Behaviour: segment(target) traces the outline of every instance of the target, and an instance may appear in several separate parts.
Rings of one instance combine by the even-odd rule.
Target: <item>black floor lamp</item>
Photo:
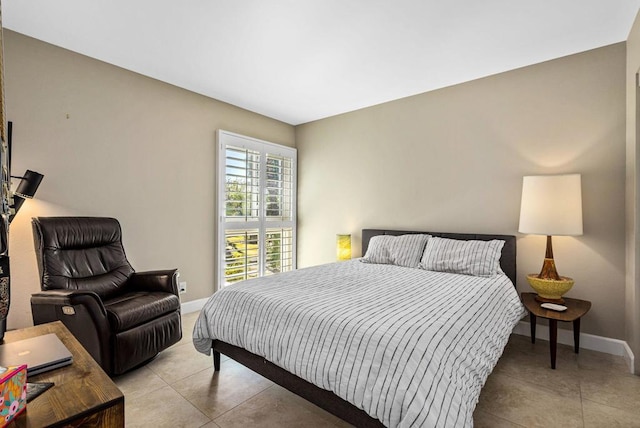
[[[23,204],[25,199],[29,199],[34,196],[44,176],[37,172],[27,170],[23,176],[10,176],[10,178],[19,178],[20,180],[14,193],[10,191],[10,182],[5,184],[9,190],[9,205],[8,220],[5,218],[0,221],[0,330],[0,341],[3,340],[6,329],[6,325],[10,302],[10,268],[8,248],[8,229],[9,225]],[[12,130],[12,122],[8,122],[7,132],[8,150],[8,164],[10,170],[11,154]]]

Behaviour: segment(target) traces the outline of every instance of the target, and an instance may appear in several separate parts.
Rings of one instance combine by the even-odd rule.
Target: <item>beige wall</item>
[[[634,353],[635,373],[640,373],[640,307],[639,272],[637,268],[640,264],[640,254],[638,246],[640,231],[638,227],[640,212],[638,208],[638,168],[639,164],[637,156],[637,119],[640,114],[637,107],[637,92],[636,75],[640,70],[640,24],[639,13],[630,32],[627,42],[627,68],[626,77],[627,99],[626,170],[626,236],[627,258],[625,313],[626,329],[625,338]]]
[[[290,146],[297,142],[299,153],[299,267],[335,260],[335,233],[351,232],[357,256],[361,227],[423,228],[443,231],[517,233],[522,175],[573,172],[583,173],[585,236],[553,238],[559,273],[576,278],[576,285],[569,295],[594,301],[593,309],[583,322],[583,332],[625,339],[625,232],[624,228],[625,144],[625,45],[619,44],[303,125],[295,129],[282,123],[5,30],[6,101],[9,119],[14,122],[14,176],[29,168],[46,174],[36,200],[27,202],[11,227],[12,304],[8,327],[15,328],[30,324],[29,295],[39,289],[29,219],[37,215],[104,215],[118,217],[123,224],[125,248],[136,270],[177,267],[190,288],[183,301],[206,297],[214,290],[214,246],[215,129],[224,129]],[[544,237],[519,237],[518,290],[529,290],[523,275],[539,270],[544,250]]]
[[[625,259],[625,44],[621,43],[607,47],[298,126],[295,131],[299,162],[298,261],[301,267],[333,261],[335,257],[335,233],[353,233],[355,254],[359,256],[361,228],[372,227],[517,234],[522,176],[534,174],[582,173],[585,236],[554,238],[555,257],[560,274],[573,277],[577,283],[567,295],[593,301],[593,309],[583,320],[583,332],[624,339]],[[545,237],[518,235],[518,290],[530,291],[524,275],[539,271],[544,254]]]
[[[30,222],[32,216],[65,215],[113,216],[121,221],[126,254],[136,270],[179,268],[182,280],[188,282],[188,292],[183,295],[183,302],[210,296],[214,290],[215,130],[222,129],[294,147],[294,128],[286,124],[107,64],[9,31],[5,30],[5,47],[6,102],[8,117],[14,124],[13,174],[18,175],[28,168],[42,173],[46,176],[34,200],[26,202],[11,226],[10,244],[12,291],[9,328],[17,328],[31,324],[29,297],[39,286]]]

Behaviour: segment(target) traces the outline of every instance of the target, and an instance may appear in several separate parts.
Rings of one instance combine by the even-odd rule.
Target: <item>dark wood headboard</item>
[[[396,236],[400,235],[421,233],[439,237],[462,240],[482,240],[486,241],[496,239],[505,241],[500,260],[500,265],[502,269],[515,286],[516,282],[516,237],[511,235],[472,234],[462,233],[451,233],[418,231],[407,231],[379,229],[362,229],[362,255],[365,255],[370,240],[373,236],[382,235],[392,235]]]

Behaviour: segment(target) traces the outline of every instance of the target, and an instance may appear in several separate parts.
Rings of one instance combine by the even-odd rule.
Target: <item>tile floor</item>
[[[184,339],[143,367],[114,380],[125,395],[126,427],[194,427],[217,428],[246,427],[337,427],[349,425],[339,419],[223,356],[221,372],[214,377],[211,358],[197,352],[192,345],[190,336],[197,313],[183,315]],[[582,349],[577,357],[569,346],[558,345],[557,371],[549,368],[548,342],[542,341],[533,346],[527,337],[512,335],[505,351],[482,391],[474,416],[475,427],[640,427],[640,377],[629,374],[623,358]]]

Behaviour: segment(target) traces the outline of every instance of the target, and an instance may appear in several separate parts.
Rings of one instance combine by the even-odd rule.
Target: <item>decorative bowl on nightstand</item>
[[[574,284],[574,280],[572,278],[564,277],[560,277],[560,280],[540,278],[537,274],[527,274],[527,280],[532,288],[537,292],[536,300],[540,302],[565,303],[562,296],[570,290]]]

